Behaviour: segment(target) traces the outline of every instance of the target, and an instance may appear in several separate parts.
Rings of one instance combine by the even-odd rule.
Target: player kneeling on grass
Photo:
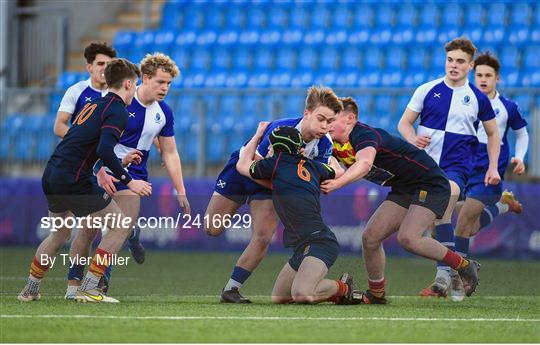
[[[321,187],[322,192],[328,193],[363,178],[380,185],[391,187],[391,191],[369,220],[362,237],[363,252],[368,278],[368,289],[362,297],[363,303],[372,304],[385,304],[385,255],[382,242],[396,231],[398,241],[403,248],[413,253],[430,259],[443,261],[458,272],[464,282],[468,283],[467,297],[475,291],[478,280],[478,263],[466,259],[444,246],[435,239],[422,236],[423,232],[438,218],[442,217],[448,207],[451,193],[450,186],[447,175],[426,152],[399,138],[390,134],[383,129],[373,128],[358,121],[358,106],[352,98],[341,98],[344,110],[339,114],[330,131],[334,142],[334,154],[347,168],[346,172],[338,178],[324,181]]]
[[[300,132],[295,128],[286,126],[275,128],[269,137],[273,153],[271,157],[256,161],[251,160],[268,123],[261,123],[255,135],[245,147],[236,166],[240,173],[253,179],[267,179],[271,181],[273,204],[284,226],[284,246],[294,248],[294,254],[285,265],[277,277],[272,294],[272,303],[307,303],[312,304],[325,301],[346,302],[352,299],[353,284],[352,277],[346,273],[337,281],[324,278],[339,254],[339,245],[334,234],[324,223],[321,216],[319,196],[321,182],[335,177],[336,171],[328,165],[306,158],[300,154],[303,142]]]

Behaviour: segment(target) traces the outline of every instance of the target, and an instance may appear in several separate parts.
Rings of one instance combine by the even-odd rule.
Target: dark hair
[[[486,65],[491,67],[495,70],[496,74],[499,74],[500,68],[500,63],[498,59],[492,54],[488,51],[479,55],[475,60],[474,63],[474,68],[475,72],[478,65]]]
[[[349,112],[355,115],[355,118],[358,118],[359,112],[358,106],[355,100],[351,97],[344,97],[339,99],[342,102],[343,106],[343,111],[345,112]]]
[[[343,110],[342,104],[339,99],[331,88],[326,87],[322,86],[311,86],[308,90],[308,94],[306,98],[305,105],[306,109],[311,112],[316,108],[320,106],[324,106],[332,110],[336,114]]]
[[[104,73],[107,84],[109,88],[113,89],[117,89],[121,88],[123,82],[127,79],[135,79],[140,77],[140,71],[138,67],[134,64],[128,60],[123,58],[118,58],[120,59],[115,59],[109,62],[106,67]]]
[[[445,51],[447,52],[457,50],[461,50],[470,55],[472,60],[477,50],[477,49],[474,45],[469,39],[462,37],[453,40],[449,42],[445,45]]]
[[[93,42],[87,46],[84,51],[84,56],[88,64],[92,64],[95,60],[98,54],[102,54],[110,57],[111,58],[116,58],[117,54],[116,50],[110,46],[107,45],[107,43],[99,43]]]
[[[275,152],[283,152],[291,154],[298,154],[303,145],[303,141],[302,137],[300,133],[296,128],[287,126],[282,126],[276,128],[270,133],[269,140]]]

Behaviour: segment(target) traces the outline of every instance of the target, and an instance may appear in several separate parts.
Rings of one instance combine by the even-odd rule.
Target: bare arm
[[[72,114],[66,112],[60,111],[59,111],[55,120],[54,127],[54,134],[60,138],[63,139],[70,127],[69,124],[69,120]]]
[[[483,121],[483,125],[486,132],[488,138],[487,149],[488,154],[489,158],[489,165],[488,170],[485,177],[484,184],[497,185],[500,181],[500,177],[498,171],[498,162],[500,150],[500,137],[495,118],[487,121]]]
[[[250,166],[253,164],[256,151],[259,142],[263,135],[264,131],[268,125],[268,122],[260,122],[255,134],[250,140],[243,148],[240,152],[239,160],[236,165],[238,172],[244,176],[251,178],[249,171]]]
[[[346,185],[362,178],[368,174],[371,169],[377,152],[374,147],[366,147],[356,153],[355,157],[356,159],[355,163],[346,170],[341,177],[337,178],[338,179],[324,181],[321,186],[321,190],[325,193],[329,193]]]
[[[335,178],[338,178],[344,174],[345,170],[339,163],[337,159],[333,156],[331,156],[329,161],[329,165],[334,169],[335,173]]]
[[[181,161],[177,150],[175,138],[172,136],[159,136],[157,141],[159,144],[162,160],[173,185],[178,194],[178,201],[181,208],[183,208],[185,213],[190,214],[190,206],[187,199],[185,185],[184,185]]]
[[[414,125],[419,115],[419,113],[412,110],[407,107],[398,124],[398,130],[404,139],[410,143],[420,148],[426,148],[430,143],[430,137],[424,136],[417,136],[415,130]]]

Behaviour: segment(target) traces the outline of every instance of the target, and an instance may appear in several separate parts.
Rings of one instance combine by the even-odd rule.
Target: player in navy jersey
[[[494,217],[505,212],[511,211],[519,214],[522,210],[520,203],[514,198],[512,193],[503,191],[502,183],[495,185],[484,185],[483,176],[489,165],[487,149],[487,136],[481,123],[478,129],[479,144],[476,151],[476,161],[465,192],[467,198],[460,209],[456,227],[455,250],[463,256],[467,256],[469,249],[469,238],[473,236],[482,228],[492,222]],[[499,94],[496,88],[499,79],[500,63],[496,57],[488,53],[483,53],[475,59],[474,67],[475,83],[478,88],[489,97],[492,106],[495,112],[497,124],[501,135],[501,149],[498,164],[499,173],[502,179],[509,163],[516,164],[513,173],[520,175],[525,172],[524,158],[528,148],[528,140],[527,123],[522,117],[517,104]],[[513,130],[516,137],[515,156],[510,159],[510,152],[507,137],[509,129]],[[451,297],[456,300],[462,299],[462,295],[456,294]],[[451,291],[461,291],[456,287],[452,287]]]
[[[252,303],[239,294],[239,289],[265,256],[277,225],[277,218],[271,198],[271,190],[240,174],[235,167],[239,156],[239,151],[235,151],[217,179],[215,189],[206,211],[205,217],[211,221],[205,223],[207,234],[214,236],[218,236],[224,231],[223,227],[216,226],[214,219],[221,220],[234,214],[245,202],[249,204],[252,221],[252,236],[248,245],[238,260],[229,280],[222,291],[221,302],[226,303]],[[332,143],[328,133],[330,124],[341,109],[341,102],[330,88],[313,86],[308,90],[303,117],[292,119],[276,120],[269,125],[257,149],[254,159],[262,159],[267,156],[270,146],[268,135],[275,128],[279,126],[289,126],[297,128],[301,134],[305,145],[303,153],[306,157],[327,164],[332,152]]]
[[[479,121],[483,123],[488,139],[489,166],[484,175],[483,182],[494,186],[501,181],[497,168],[500,140],[494,113],[487,97],[466,79],[473,66],[473,59],[476,49],[470,40],[458,37],[445,45],[446,57],[445,69],[446,75],[442,78],[424,84],[417,88],[399,123],[398,128],[402,136],[410,143],[426,151],[445,172],[450,181],[452,194],[449,206],[444,215],[435,225],[435,238],[450,248],[454,248],[454,230],[451,223],[452,213],[460,194],[464,192],[467,180],[471,173],[475,158],[474,154],[477,144],[476,132]],[[422,296],[446,297],[452,276],[458,276],[444,263],[440,261],[437,265],[437,273],[434,283],[420,292]],[[413,125],[420,116],[420,123],[416,132]]]
[[[92,168],[99,157],[112,172],[116,178],[137,195],[146,196],[150,195],[152,190],[151,185],[145,181],[133,179],[123,168],[114,152],[114,148],[126,127],[128,115],[125,107],[133,98],[137,79],[140,74],[139,69],[132,63],[124,59],[110,61],[105,70],[105,77],[111,90],[104,98],[99,98],[87,104],[77,115],[72,126],[57,147],[48,162],[42,178],[42,187],[47,199],[49,215],[54,225],[55,219],[60,220],[76,217],[86,217],[87,223],[100,225],[108,227],[109,231],[103,236],[89,269],[75,298],[80,301],[97,302],[119,302],[115,299],[104,295],[97,289],[100,278],[116,253],[120,250],[130,231],[129,227],[125,226],[125,217],[116,203],[94,182]],[[70,237],[71,229],[64,226],[57,229],[52,228],[50,235],[39,245],[30,268],[30,274],[26,285],[17,298],[22,301],[32,301],[40,298],[39,289],[41,280],[53,262],[58,251]]]
[[[338,301],[343,304],[351,303],[353,291],[352,278],[346,272],[339,281],[324,278],[339,254],[339,245],[335,236],[322,219],[320,205],[320,183],[325,180],[336,178],[336,171],[327,164],[305,158],[300,152],[303,142],[300,132],[293,127],[283,126],[274,128],[268,137],[272,146],[270,156],[261,160],[253,160],[257,145],[264,133],[267,123],[261,123],[255,135],[244,148],[236,167],[242,175],[256,179],[265,179],[271,181],[273,205],[285,228],[283,239],[284,247],[293,248],[293,255],[284,266],[277,278],[272,293],[272,302],[281,304],[286,303],[317,303],[325,301]]]
[[[340,178],[322,182],[321,191],[328,193],[363,178],[380,185],[392,187],[389,194],[370,219],[362,235],[363,252],[368,278],[369,288],[362,297],[363,303],[374,304],[386,304],[384,270],[386,261],[382,242],[396,231],[400,246],[413,253],[434,260],[441,260],[457,271],[468,286],[467,296],[475,291],[478,279],[477,274],[479,265],[475,262],[463,258],[434,239],[422,236],[423,232],[438,218],[442,217],[447,209],[451,194],[449,181],[445,173],[428,154],[409,143],[378,128],[373,128],[358,121],[358,106],[352,98],[342,98],[344,109],[333,124],[331,134],[335,144],[334,156],[348,168]]]
[[[115,147],[115,152],[119,159],[123,159],[131,152],[139,152],[142,158],[135,164],[131,164],[127,170],[134,179],[148,181],[147,162],[153,140],[157,137],[161,150],[161,157],[170,178],[177,192],[177,199],[186,214],[191,212],[184,185],[180,158],[176,146],[174,135],[174,117],[171,109],[164,101],[173,79],[180,73],[174,61],[164,54],[156,53],[144,57],[140,64],[142,76],[142,84],[138,87],[132,102],[127,108],[129,116],[127,126],[119,142]],[[136,241],[140,248],[136,253],[132,252],[132,257],[139,263],[144,262],[144,249],[138,240],[139,230],[136,224],[140,209],[140,197],[129,190],[115,179],[104,167],[97,171],[97,181],[117,203],[125,215],[131,217],[134,230],[129,240],[137,237]],[[83,231],[78,233],[73,242],[73,246],[80,251],[70,251],[71,258],[77,255],[84,256],[88,251],[97,232]],[[69,270],[66,299],[73,298],[82,279],[85,265],[72,265]],[[108,286],[109,280],[107,276],[110,272],[106,271],[105,275],[106,281],[104,286]]]
[[[104,71],[107,63],[117,56],[116,51],[105,43],[98,43],[94,42],[85,47],[84,54],[87,63],[86,68],[90,76],[87,80],[81,81],[69,87],[63,97],[60,105],[58,111],[54,126],[54,132],[58,137],[63,138],[67,132],[77,113],[89,102],[107,94],[107,86],[104,74]]]

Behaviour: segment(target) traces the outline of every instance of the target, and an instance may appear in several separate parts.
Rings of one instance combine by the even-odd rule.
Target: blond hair
[[[330,88],[322,86],[317,86],[313,85],[308,89],[308,93],[305,102],[305,107],[308,111],[312,111],[316,108],[320,106],[324,106],[332,110],[336,114],[343,110],[343,106],[342,103],[333,90]]]
[[[168,56],[162,53],[156,53],[152,54],[148,54],[144,57],[140,63],[140,68],[142,73],[154,77],[158,69],[161,69],[165,72],[170,74],[174,78],[179,75],[180,72],[175,62]]]

